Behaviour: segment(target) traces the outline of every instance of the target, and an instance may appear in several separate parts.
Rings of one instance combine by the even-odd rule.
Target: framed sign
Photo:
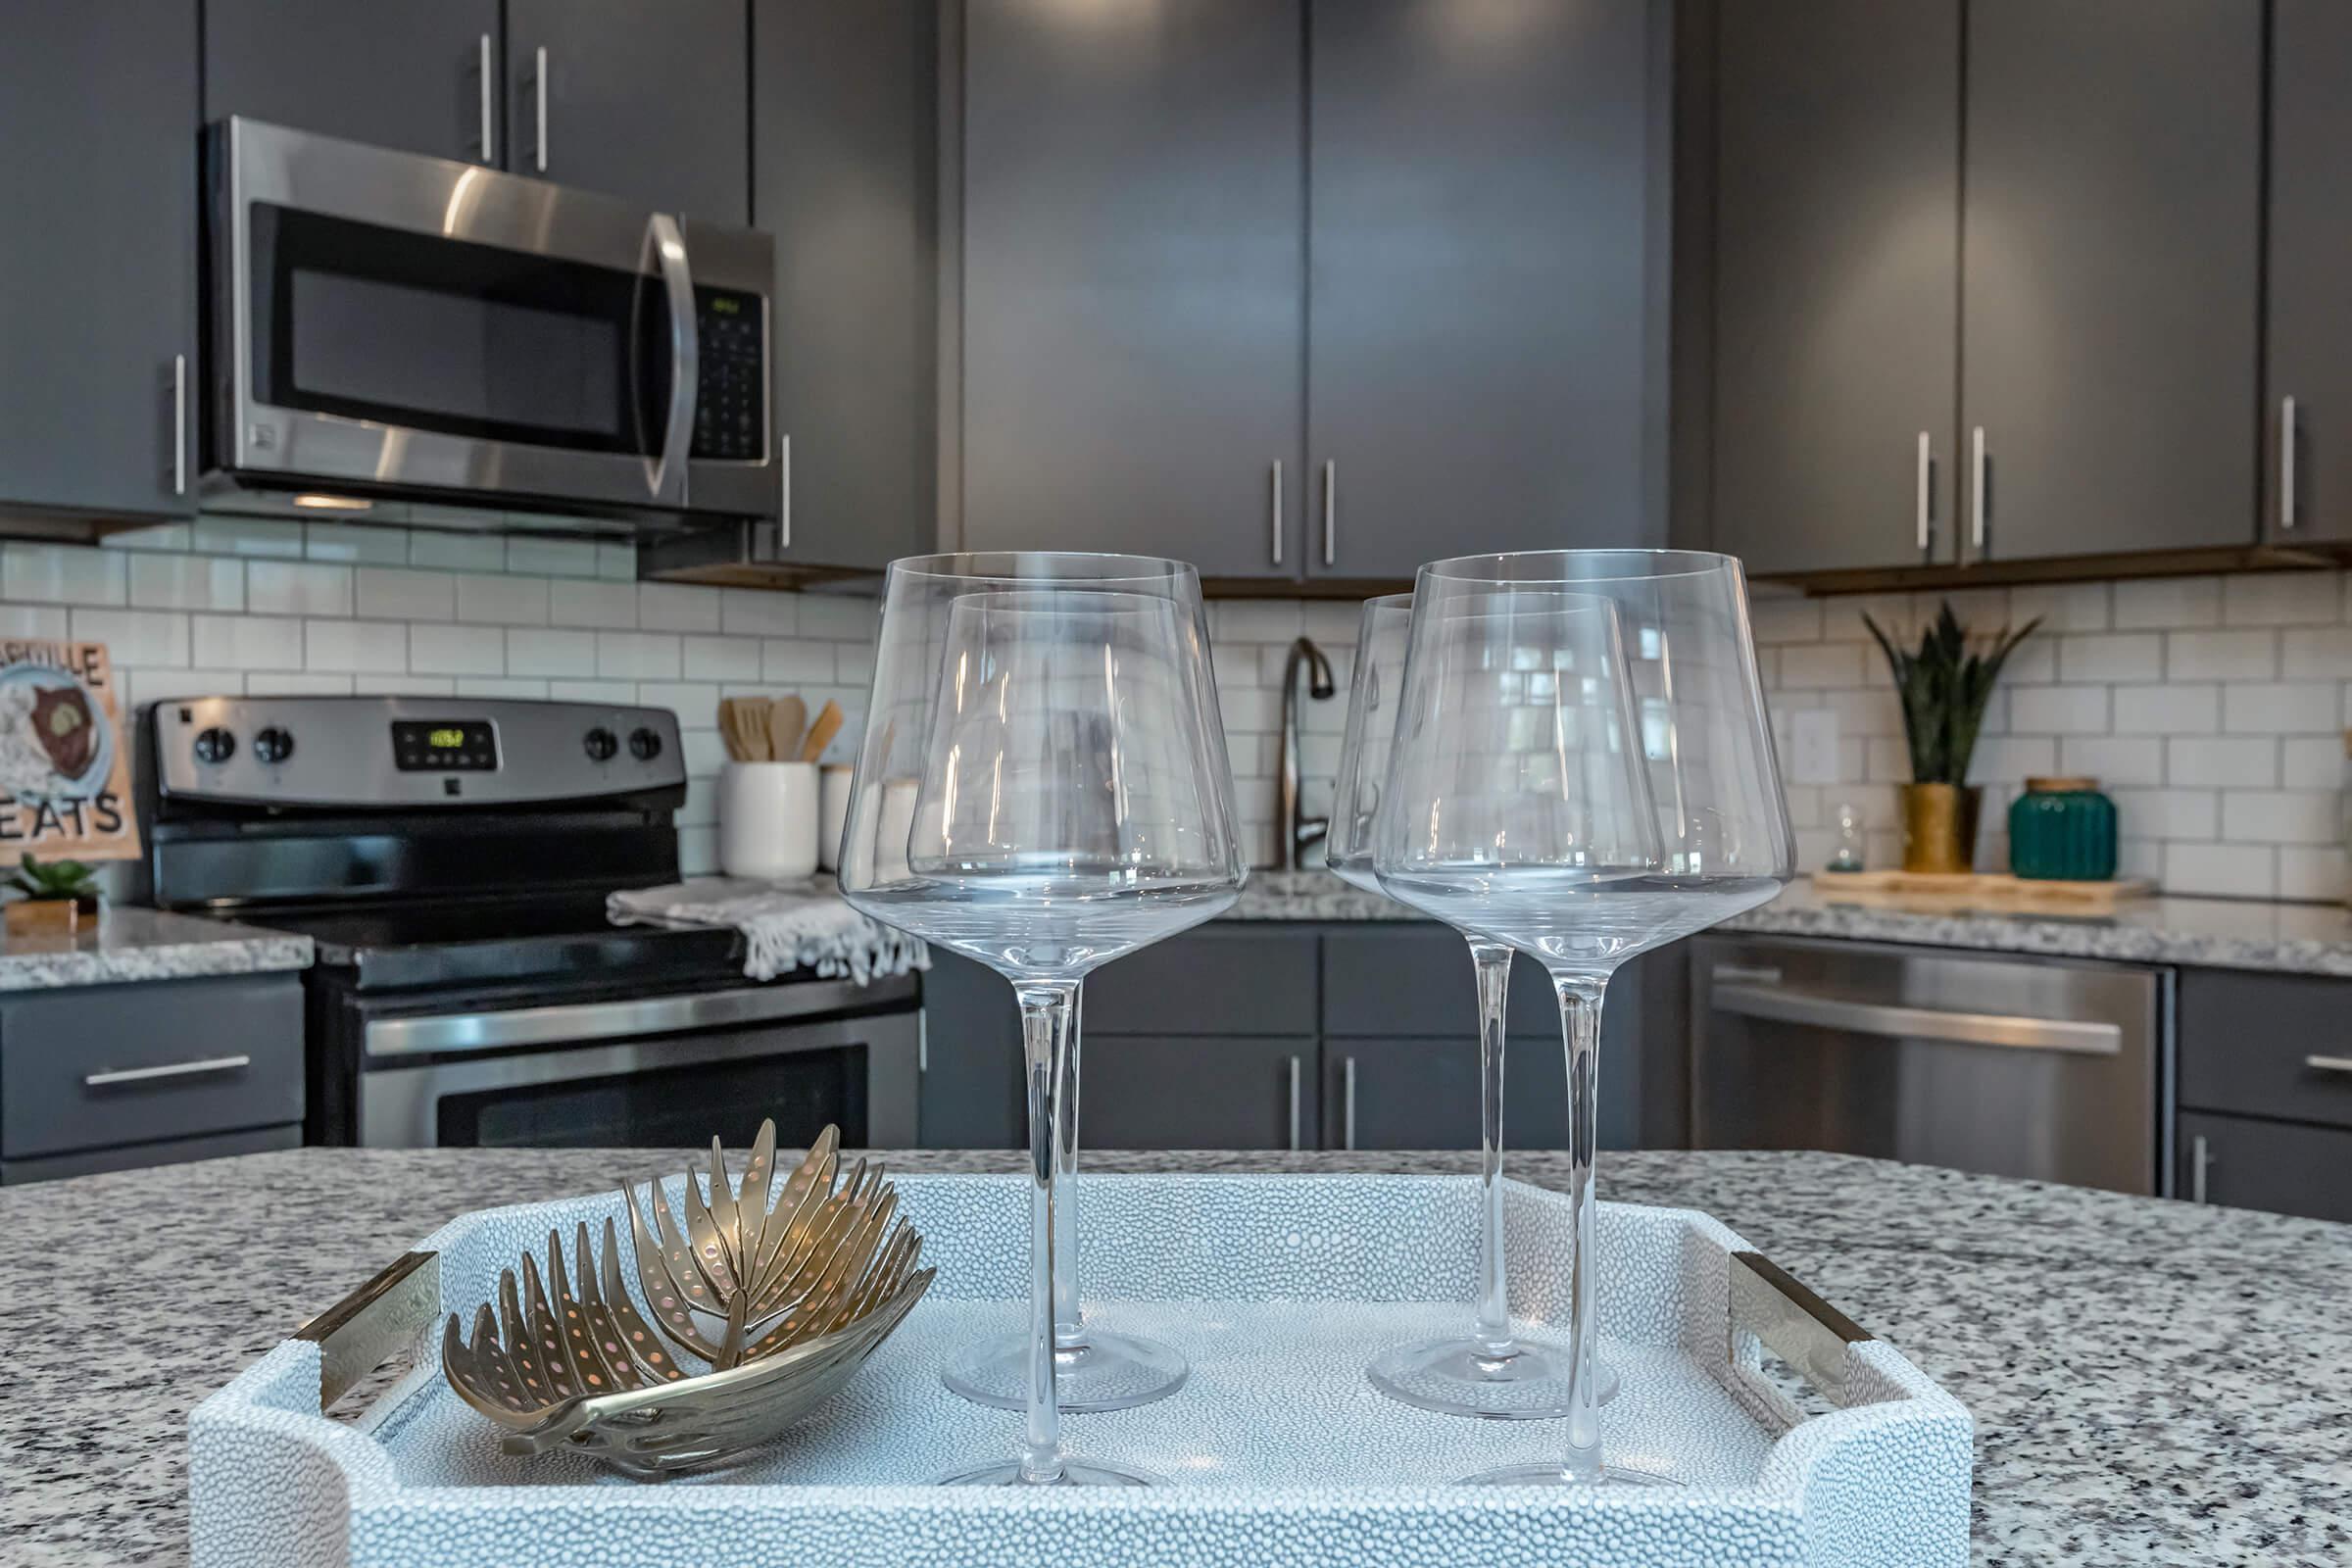
[[[118,859],[137,858],[141,847],[129,792],[129,754],[115,676],[104,644],[0,640],[0,862],[12,862],[25,851],[46,858]]]

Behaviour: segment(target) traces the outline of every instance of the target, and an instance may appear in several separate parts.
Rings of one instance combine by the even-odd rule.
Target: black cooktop
[[[348,905],[299,904],[242,906],[227,916],[244,923],[310,936],[318,946],[318,971],[332,983],[373,989],[596,978],[690,985],[701,979],[741,981],[742,940],[736,931],[612,925],[602,894],[542,893],[500,897],[370,901]]]

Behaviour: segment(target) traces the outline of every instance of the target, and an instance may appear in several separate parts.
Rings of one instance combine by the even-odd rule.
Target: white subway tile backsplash
[[[2152,737],[2100,737],[2067,736],[2060,740],[2060,762],[2066,774],[2087,774],[2098,778],[2105,784],[2121,786],[2161,784],[2164,780],[2163,741]]]
[[[2352,775],[2352,764],[2347,761],[2345,745],[2340,737],[2290,737],[2280,743],[2280,783],[2284,788],[2340,790],[2348,775]]]
[[[565,579],[549,583],[549,619],[553,625],[630,630],[636,626],[637,599],[635,585],[592,580]]]
[[[2111,788],[2106,791],[2117,808],[2120,835],[2152,839],[2210,841],[2218,835],[2220,819],[2220,795],[2214,790],[2131,788]]]
[[[410,671],[422,674],[500,675],[506,670],[506,632],[499,627],[467,624],[419,624],[410,627]]]
[[[353,612],[353,580],[350,566],[255,560],[247,565],[247,609],[256,613],[330,616],[346,616]]]
[[[354,676],[355,690],[359,695],[443,697],[454,695],[454,680],[450,676],[369,671],[360,673]]]
[[[246,690],[242,671],[195,668],[173,667],[123,670],[122,675],[126,701],[133,706],[188,698],[238,695]]]
[[[2008,727],[2011,733],[2056,735],[2104,733],[2109,727],[2110,690],[2104,686],[2022,687],[2008,694]],[[2123,721],[2122,703],[2124,692],[2118,691],[2115,728],[2124,734],[2136,732]]]
[[[794,639],[772,638],[764,641],[757,671],[760,678],[771,683],[830,682],[836,675],[836,645]]]
[[[2277,853],[2277,896],[2283,899],[2308,900],[2341,904],[2352,890],[2352,873],[2348,873],[2346,851],[2341,847],[2281,847]]]
[[[300,559],[304,553],[303,524],[295,520],[208,514],[197,519],[192,528],[192,544],[197,553],[251,558]]]
[[[1865,679],[1864,646],[1859,644],[1830,643],[1826,644],[1784,646],[1780,651],[1781,679],[1788,685],[1828,689],[1860,687]]]
[[[354,689],[354,676],[350,674],[299,673],[254,671],[245,676],[245,690],[248,695],[306,696],[350,695]]]
[[[2341,842],[2341,802],[2337,791],[2283,790],[2279,791],[2230,791],[2223,794],[2222,837],[2230,842],[2308,845],[2332,844]]]
[[[2210,734],[2219,730],[2221,687],[2208,684],[2169,684],[2160,686],[2130,686],[2113,688],[2113,732],[2122,735]],[[2013,711],[2027,693],[2012,693]]]
[[[2224,701],[2224,730],[2230,733],[2282,735],[2332,732],[2341,728],[2341,707],[2335,683],[2236,684],[2226,687]]]
[[[238,611],[244,606],[246,566],[232,559],[175,554],[141,554],[128,558],[128,601],[133,607],[187,611]]]
[[[192,526],[185,521],[122,528],[110,533],[98,541],[99,548],[122,551],[185,553],[192,548]]]
[[[313,671],[346,671],[371,673],[405,672],[408,667],[409,628],[405,623],[312,618],[305,621],[305,663]]]
[[[2339,619],[2340,596],[2334,572],[2301,571],[2231,576],[2224,581],[2224,621],[2231,626],[2326,624]]]
[[[2216,626],[2222,623],[2221,579],[2209,576],[2125,580],[2112,585],[2113,624],[2118,630],[2140,628],[2180,629]]]
[[[2283,632],[2280,673],[2287,679],[2352,679],[2352,626],[2297,627]]]
[[[2113,624],[2111,585],[2104,583],[2023,585],[2010,589],[2010,625],[2022,626],[2037,618],[2040,622],[2036,636],[2107,630]]]
[[[663,633],[604,631],[598,634],[597,673],[602,676],[640,680],[676,680],[681,674],[680,639],[675,634]]]
[[[595,633],[577,630],[537,628],[514,628],[507,632],[507,673],[523,676],[576,677],[594,669],[597,654]]]
[[[598,549],[595,541],[526,535],[508,538],[505,542],[507,568],[510,572],[555,576],[594,578],[599,574]]]
[[[334,522],[306,522],[304,555],[310,560],[354,564],[400,564],[409,561],[409,533],[402,529]]]
[[[77,609],[71,613],[71,633],[75,641],[97,641],[107,644],[112,662],[125,666],[183,665],[189,663],[190,640],[188,616],[175,612]]]
[[[299,619],[238,615],[198,614],[192,620],[193,656],[197,664],[226,668],[294,670],[304,667],[303,624]]]
[[[681,639],[682,653],[681,666],[684,677],[691,680],[756,682],[761,678],[761,645],[753,639],[737,637],[686,635]]]
[[[638,587],[638,623],[642,629],[683,632],[714,632],[720,629],[721,589],[686,584],[643,583]]]
[[[636,546],[630,542],[599,541],[597,545],[597,567],[599,576],[609,580],[635,581],[638,575]]]
[[[603,702],[634,705],[637,699],[637,688],[633,682],[621,680],[574,679],[550,680],[548,694],[550,698],[563,701]]]
[[[540,577],[482,574],[466,574],[456,578],[456,618],[464,621],[522,627],[544,626],[550,613],[550,581]]]
[[[720,589],[720,627],[729,634],[786,636],[795,632],[799,606],[793,597],[745,589]]]
[[[65,640],[70,634],[69,611],[63,607],[43,605],[0,605],[0,637],[19,639],[40,639]]]
[[[798,632],[806,637],[863,643],[873,642],[879,622],[880,605],[877,599],[860,596],[810,593],[800,596],[796,609]]]
[[[2276,676],[2278,663],[2277,633],[2268,630],[2175,632],[2167,636],[2166,676],[2173,680],[2216,679],[2230,680],[2270,680]]]
[[[2056,639],[2059,673],[2067,682],[2111,682],[2155,681],[2163,678],[2163,638],[2151,632],[2109,634],[2068,634]],[[2026,647],[2041,640],[2037,634]]]
[[[2165,847],[2162,880],[2167,891],[2178,894],[2267,898],[2277,896],[2276,856],[2270,847],[2239,844],[2198,844],[2171,843]]]
[[[121,606],[127,602],[127,557],[92,548],[13,541],[0,548],[0,594],[11,600],[26,600],[65,605]]]
[[[1751,600],[1750,612],[1752,635],[1759,644],[1801,644],[1819,641],[1823,635],[1824,617],[1823,601],[1804,597],[1769,595],[1760,590]],[[1220,626],[1219,635],[1227,635]]]
[[[448,573],[400,567],[363,566],[356,572],[356,606],[359,615],[386,619],[448,620],[455,614],[455,578]]]
[[[412,531],[409,542],[409,563],[415,566],[471,573],[494,573],[506,570],[506,540],[495,535],[447,532],[421,528]]]
[[[543,679],[507,676],[461,676],[454,681],[454,694],[463,697],[532,699],[543,699],[548,695],[547,682]]]
[[[2166,741],[2167,781],[2172,785],[2211,788],[2272,788],[2278,783],[2278,742],[2272,738],[2176,738]]]

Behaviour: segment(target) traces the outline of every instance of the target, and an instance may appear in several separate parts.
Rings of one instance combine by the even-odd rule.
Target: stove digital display
[[[428,771],[441,772],[496,770],[499,763],[494,726],[485,720],[394,720],[390,726],[397,768],[401,771]]]

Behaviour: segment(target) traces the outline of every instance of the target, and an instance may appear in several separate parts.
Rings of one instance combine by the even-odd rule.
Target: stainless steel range
[[[914,979],[746,981],[735,932],[611,926],[607,894],[677,879],[674,814],[686,792],[676,720],[667,710],[501,699],[245,697],[174,701],[146,709],[139,787],[156,904],[312,935],[320,955],[308,979],[310,1141],[377,1146],[678,1146],[712,1134],[747,1145],[762,1115],[775,1115],[783,1141],[807,1143],[832,1121],[851,1145],[914,1145],[919,1032]]]

